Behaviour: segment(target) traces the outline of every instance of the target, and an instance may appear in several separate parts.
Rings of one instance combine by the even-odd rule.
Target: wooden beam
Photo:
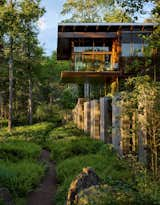
[[[116,38],[117,36],[116,32],[59,32],[58,35],[59,38]]]

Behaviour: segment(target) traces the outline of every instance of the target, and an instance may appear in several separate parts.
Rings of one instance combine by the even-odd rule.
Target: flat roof
[[[102,22],[104,23],[59,23],[58,26],[155,26],[158,24],[156,23],[108,23]]]

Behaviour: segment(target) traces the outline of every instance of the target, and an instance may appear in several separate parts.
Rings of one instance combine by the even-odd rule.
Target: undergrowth
[[[146,169],[142,166],[141,170],[135,163],[135,167],[131,162],[124,159],[119,158],[115,151],[111,145],[107,145],[99,141],[93,139],[87,138],[83,132],[83,134],[71,124],[70,124],[65,127],[57,128],[51,132],[53,144],[50,145],[52,159],[56,160],[57,164],[56,168],[58,181],[58,188],[56,198],[56,204],[59,205],[65,204],[68,190],[71,183],[77,175],[81,172],[84,167],[92,167],[101,179],[103,184],[107,184],[111,187],[110,191],[106,192],[102,202],[103,205],[111,204],[115,204],[120,205],[125,203],[128,204],[131,202],[131,204],[159,204],[160,199],[160,190],[158,187],[158,183],[154,183],[148,175],[144,173]],[[99,203],[102,198],[97,198],[97,202],[91,203],[87,203],[87,205],[99,205]],[[131,199],[129,201],[129,196]],[[80,204],[85,205],[85,203]]]
[[[0,159],[6,160],[17,161],[21,159],[37,159],[39,156],[41,151],[41,147],[38,145],[34,143],[23,141],[9,140],[11,141],[5,141],[1,143],[0,144]]]
[[[9,189],[13,195],[14,194],[16,196],[23,196],[32,190],[33,190],[34,187],[39,184],[41,178],[44,174],[44,171],[45,167],[41,164],[27,160],[23,160],[16,163],[12,163],[14,162],[0,160],[0,182],[1,186],[3,186]]]

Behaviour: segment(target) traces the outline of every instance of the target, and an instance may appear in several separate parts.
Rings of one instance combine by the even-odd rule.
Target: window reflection
[[[76,53],[75,56],[75,70],[78,71],[84,71],[82,70],[91,71],[102,71],[113,70],[111,63],[111,54],[88,54]]]
[[[122,56],[128,57],[131,56],[144,56],[143,49],[144,51],[144,46],[146,46],[146,44],[137,43],[131,44],[133,43],[122,43]]]
[[[98,46],[93,47],[89,46],[87,47],[74,47],[74,52],[75,70],[78,71],[104,71],[113,70],[115,65],[116,64],[112,63],[112,52],[111,52],[109,47],[105,46],[102,47]],[[118,64],[117,63],[117,67],[116,70],[118,68]]]

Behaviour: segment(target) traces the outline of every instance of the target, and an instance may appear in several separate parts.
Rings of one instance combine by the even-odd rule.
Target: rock
[[[71,184],[69,190],[68,194],[67,201],[66,205],[72,205],[76,204],[76,199],[77,201],[76,197],[79,192],[85,189],[90,187],[91,186],[100,184],[100,179],[96,174],[92,168],[83,168],[83,169],[82,173],[79,174]]]
[[[106,205],[106,202],[104,202],[106,196],[110,190],[110,187],[109,186],[105,184],[106,185],[100,185],[92,186],[79,192],[76,197],[76,205],[92,205],[90,204],[95,205]]]
[[[6,188],[0,188],[0,201],[2,201],[4,205],[14,205],[11,194],[10,193],[8,189]]]
[[[142,199],[139,193],[131,189],[127,189],[124,187],[116,187],[118,186],[113,187],[106,184],[102,184],[104,185],[100,185],[92,186],[79,192],[77,196],[76,197],[76,205],[109,205],[114,204],[118,205],[127,204],[152,204],[152,202],[150,200],[148,203]]]

